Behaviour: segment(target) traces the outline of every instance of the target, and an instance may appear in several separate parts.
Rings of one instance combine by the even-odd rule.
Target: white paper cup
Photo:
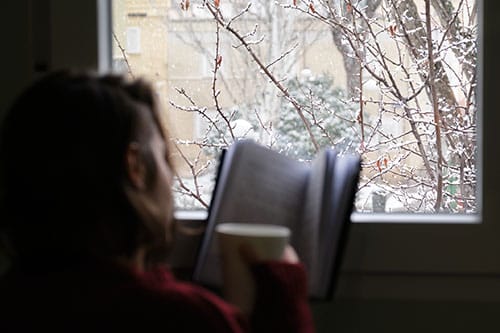
[[[247,264],[243,260],[240,250],[241,246],[247,246],[252,248],[258,260],[263,260],[280,259],[289,240],[290,236],[290,231],[287,227],[275,225],[263,224],[229,223],[222,223],[216,226],[216,232],[221,256],[223,283],[223,294],[225,299],[231,303],[237,306],[246,314],[250,314],[252,310],[254,299],[254,292],[255,288],[253,278]]]

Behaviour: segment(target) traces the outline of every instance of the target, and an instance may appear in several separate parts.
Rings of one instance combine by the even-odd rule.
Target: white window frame
[[[478,122],[478,144],[481,149],[478,158],[479,174],[478,213],[473,215],[401,214],[353,214],[353,223],[342,270],[339,290],[340,296],[361,298],[382,297],[433,299],[456,299],[471,298],[500,300],[500,288],[489,289],[485,286],[500,273],[500,202],[500,176],[497,137],[500,115],[495,81],[498,77],[499,53],[495,46],[500,30],[495,13],[499,12],[499,2],[493,1],[477,0],[481,25],[479,44],[478,106],[480,110]],[[177,218],[203,220],[204,215],[178,211]],[[99,34],[108,33],[111,25],[103,20],[111,15],[99,15],[99,27],[105,27]],[[99,61],[100,71],[108,71],[111,61]],[[97,0],[97,3],[109,3],[109,0]],[[110,52],[105,48],[100,47],[99,52]],[[397,292],[393,290],[394,283],[398,284]],[[108,53],[103,58],[112,56]]]

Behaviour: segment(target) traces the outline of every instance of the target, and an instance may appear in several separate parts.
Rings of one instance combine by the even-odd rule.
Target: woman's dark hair
[[[131,142],[146,142],[151,132],[146,129],[155,125],[165,139],[166,134],[161,124],[154,92],[149,84],[141,80],[128,81],[120,76],[113,75],[99,76],[87,73],[75,73],[67,71],[59,71],[40,79],[25,91],[15,102],[4,118],[0,147],[0,179],[3,192],[1,224],[15,256],[35,263],[40,260],[46,264],[51,260],[62,262],[81,256],[95,255],[109,257],[120,255],[130,256],[142,245],[160,246],[164,240],[164,226],[140,218],[125,194],[124,185],[128,180],[125,159],[126,150]],[[154,176],[154,163],[148,163],[149,176]]]

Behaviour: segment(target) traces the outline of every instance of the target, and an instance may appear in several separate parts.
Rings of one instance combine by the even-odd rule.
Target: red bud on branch
[[[391,36],[394,37],[396,32],[397,26],[395,25],[390,25],[388,29]]]
[[[190,0],[182,0],[180,4],[181,10],[187,11],[189,9],[190,5]]]

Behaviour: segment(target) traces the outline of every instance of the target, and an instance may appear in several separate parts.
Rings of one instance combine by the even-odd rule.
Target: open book
[[[249,140],[241,140],[232,145],[223,156],[219,169],[206,227],[194,271],[193,279],[197,282],[213,288],[220,288],[222,280],[216,236],[214,232],[216,224],[226,222],[279,224],[289,227],[292,233],[290,242],[307,269],[309,282],[310,297],[324,299],[332,297],[335,282],[336,272],[340,262],[348,229],[360,168],[360,160],[358,156],[338,156],[334,150],[328,149],[321,151],[311,163],[300,162]]]

